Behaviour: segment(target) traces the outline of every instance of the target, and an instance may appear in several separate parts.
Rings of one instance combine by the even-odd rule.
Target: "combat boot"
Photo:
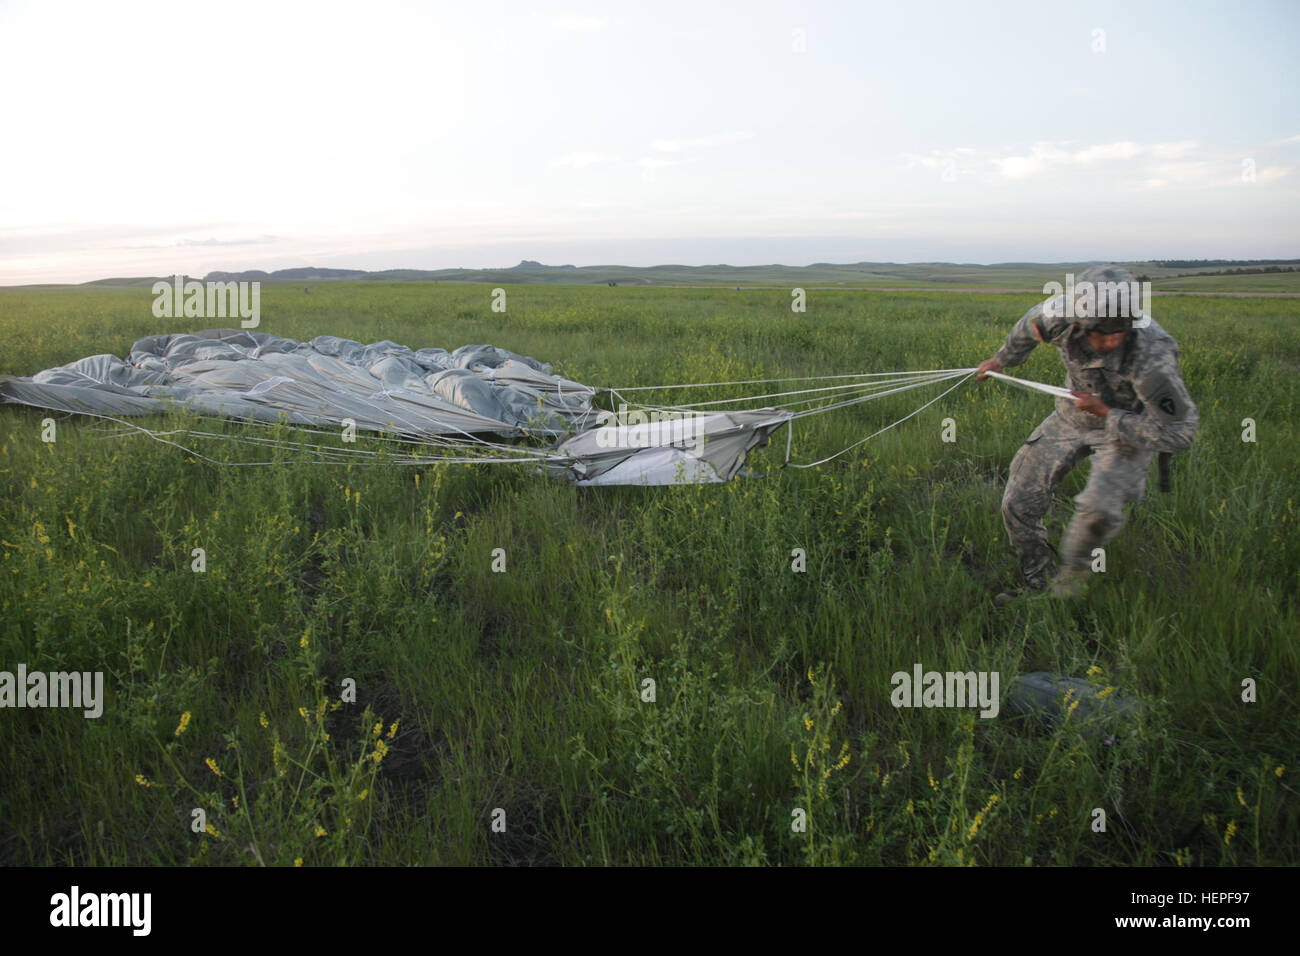
[[[1055,568],[1051,553],[1047,553],[1023,558],[1021,569],[1023,581],[1021,586],[1000,592],[994,598],[996,605],[1002,606],[1022,596],[1045,593]]]
[[[1081,568],[1068,566],[1061,569],[1052,580],[1049,592],[1052,598],[1071,600],[1082,598],[1085,594],[1091,573],[1090,569],[1086,567]]]

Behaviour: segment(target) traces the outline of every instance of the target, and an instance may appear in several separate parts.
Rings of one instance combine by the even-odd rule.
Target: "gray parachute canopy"
[[[540,462],[543,471],[581,485],[728,481],[739,472],[749,451],[791,418],[790,413],[771,409],[688,415],[665,428],[634,424],[591,429],[610,414],[592,407],[596,389],[552,374],[549,364],[489,345],[464,346],[452,352],[432,348],[412,349],[387,341],[366,345],[329,335],[306,342],[246,330],[218,329],[189,334],[155,335],[136,341],[125,360],[104,353],[26,377],[0,376],[0,401],[111,418],[157,414],[178,405],[204,416],[312,426],[340,426],[350,419],[362,430],[395,434],[407,440],[463,441],[462,447],[482,456],[487,448],[510,451],[477,436],[564,438],[553,450],[536,449],[521,461]]]
[[[417,437],[490,433],[513,436],[533,432],[559,435],[592,415],[593,388],[552,375],[550,365],[488,345],[465,346],[453,352],[429,348],[415,351],[388,341],[367,345],[332,336],[321,336],[307,342],[244,330],[220,329],[193,333],[149,336],[136,342],[125,360],[109,355],[95,355],[23,379],[0,375],[0,400],[71,412],[118,416],[156,414],[175,402],[201,414],[272,422],[286,416],[292,424],[337,425],[350,418],[362,429]]]

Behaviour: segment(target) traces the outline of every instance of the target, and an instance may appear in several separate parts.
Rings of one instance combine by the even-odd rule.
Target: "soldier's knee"
[[[1035,497],[1023,494],[1013,494],[1010,487],[1002,499],[1001,510],[1004,522],[1008,527],[1033,522],[1042,517],[1041,510],[1035,506]]]
[[[1086,529],[1090,536],[1096,539],[1103,539],[1108,538],[1116,533],[1122,528],[1124,521],[1122,510],[1102,509],[1085,512],[1082,518]]]

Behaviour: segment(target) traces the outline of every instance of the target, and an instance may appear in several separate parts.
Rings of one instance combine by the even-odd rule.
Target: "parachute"
[[[324,464],[379,459],[394,464],[466,463],[471,464],[530,463],[543,473],[584,486],[724,482],[744,473],[748,453],[767,444],[775,430],[806,416],[933,384],[955,381],[943,394],[881,431],[891,428],[937,401],[972,375],[974,368],[597,389],[554,374],[549,364],[491,345],[468,345],[451,352],[437,348],[412,349],[387,340],[368,345],[329,335],[305,341],[238,329],[217,329],[193,333],[154,335],[136,341],[125,359],[101,353],[27,377],[0,376],[0,401],[109,419],[134,432],[179,445],[175,438],[221,438],[264,445],[299,445]],[[398,441],[410,454],[385,457],[371,449],[253,435],[234,437],[190,427],[160,432],[124,419],[161,413],[178,407],[206,417],[266,424],[286,423],[308,434],[333,434],[350,427]],[[833,384],[673,406],[628,402],[622,392],[835,380]],[[594,404],[606,392],[623,402],[619,415]],[[788,435],[785,465],[810,468],[858,446],[806,465],[791,465]],[[752,406],[753,401],[794,398],[778,405]]]

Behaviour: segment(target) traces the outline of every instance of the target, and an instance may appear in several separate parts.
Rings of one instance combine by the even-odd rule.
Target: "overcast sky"
[[[1300,2],[899,3],[671,2],[568,4],[473,2],[13,2],[0,2],[0,285],[306,265],[378,269],[503,266],[527,257],[553,264],[768,263],[1300,257]]]

